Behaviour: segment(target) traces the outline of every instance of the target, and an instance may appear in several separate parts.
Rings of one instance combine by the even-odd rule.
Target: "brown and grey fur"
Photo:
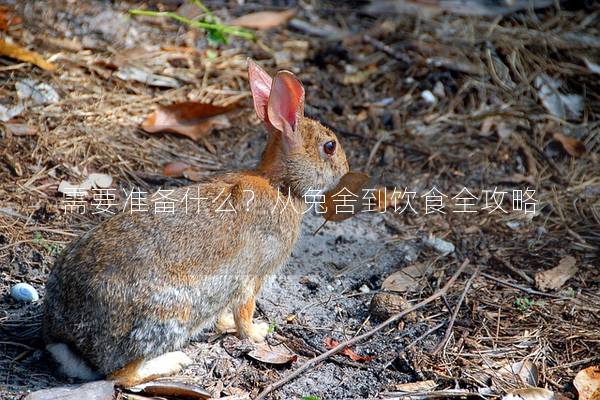
[[[334,134],[316,121],[299,116],[297,130],[302,139],[302,147],[288,154],[282,150],[281,137],[271,127],[267,146],[256,170],[222,175],[202,184],[176,189],[170,198],[183,198],[187,191],[189,197],[209,197],[196,208],[196,200],[188,200],[187,214],[180,204],[174,214],[147,212],[118,214],[97,226],[70,244],[57,261],[47,282],[43,334],[49,349],[63,365],[63,370],[70,375],[90,379],[104,374],[126,386],[175,372],[189,361],[182,353],[168,360],[176,365],[154,371],[151,360],[160,356],[168,358],[200,330],[216,324],[218,329],[235,329],[240,336],[262,341],[267,327],[252,322],[256,296],[266,278],[284,264],[298,238],[304,205],[302,197],[307,189],[329,189],[349,170],[340,143],[333,157],[323,157],[322,147],[325,142],[336,139]],[[219,203],[229,195],[236,212],[217,212],[218,203],[210,202],[219,196]],[[252,190],[256,196],[246,211],[245,190]],[[279,195],[279,207],[273,211]]]

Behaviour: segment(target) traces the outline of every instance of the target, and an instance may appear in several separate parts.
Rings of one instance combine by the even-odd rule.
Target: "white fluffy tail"
[[[102,378],[102,376],[90,368],[82,359],[72,352],[66,344],[62,343],[53,343],[46,346],[46,348],[60,365],[60,372],[69,377],[88,381]]]

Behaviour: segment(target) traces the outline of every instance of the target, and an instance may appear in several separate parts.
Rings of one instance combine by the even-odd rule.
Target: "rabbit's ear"
[[[249,80],[255,111],[260,120],[266,123],[269,123],[267,115],[267,107],[271,90],[272,82],[273,81],[269,74],[264,70],[252,59],[248,58],[248,72]]]
[[[275,75],[271,89],[267,110],[268,119],[271,125],[283,134],[284,141],[288,148],[298,146],[301,142],[301,138],[297,130],[298,121],[304,115],[304,102],[305,92],[303,87],[299,80],[290,72],[286,71],[280,71]]]

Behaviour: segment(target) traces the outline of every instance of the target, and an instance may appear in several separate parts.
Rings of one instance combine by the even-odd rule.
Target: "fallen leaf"
[[[568,280],[574,276],[578,269],[575,258],[571,256],[567,256],[562,258],[557,266],[549,270],[539,272],[535,274],[535,283],[537,288],[543,291],[552,290],[556,290],[565,284]]]
[[[30,99],[36,104],[40,104],[42,105],[56,103],[60,100],[60,97],[53,87],[46,83],[41,83],[31,79],[24,79],[16,82],[15,87],[17,91],[17,95],[20,100],[23,101]]]
[[[176,78],[155,74],[142,68],[127,66],[119,68],[113,75],[122,80],[127,81],[135,81],[143,83],[150,86],[174,88],[180,88],[180,83]]]
[[[36,131],[34,127],[25,124],[13,123],[4,123],[3,125],[12,135],[17,136],[32,136],[36,134]]]
[[[425,380],[427,381],[422,381],[400,384],[394,385],[394,390],[403,392],[408,393],[419,392],[423,392],[430,391],[436,388],[437,386],[436,382],[432,380]]]
[[[372,360],[374,356],[363,356],[359,355],[352,350],[346,346],[340,353],[348,357],[354,361],[363,362],[368,362]],[[334,348],[340,344],[338,341],[327,336],[324,341],[325,347],[329,350]]]
[[[182,382],[168,381],[154,381],[145,383],[126,389],[129,391],[136,393],[142,393],[149,396],[158,397],[172,397],[199,400],[208,399],[212,397],[211,393],[198,386]]]
[[[114,396],[114,382],[112,381],[101,380],[78,385],[70,385],[66,386],[40,390],[29,394],[24,400],[53,400],[57,399],[66,400],[77,400],[81,399],[98,400],[112,400]]]
[[[562,119],[578,119],[580,116],[583,109],[583,99],[580,95],[564,94],[560,93],[561,82],[552,78],[545,74],[542,74],[536,78],[534,83],[538,91],[538,96],[546,109],[553,115]]]
[[[1,39],[0,40],[0,55],[9,57],[17,60],[35,65],[45,70],[52,71],[56,70],[56,65],[53,64],[47,61],[39,54],[25,49],[17,45],[8,43]]]
[[[589,367],[578,372],[573,381],[573,383],[577,390],[579,395],[579,400],[600,400],[600,365],[599,365]]]
[[[264,30],[276,27],[287,22],[295,15],[296,11],[292,9],[288,10],[280,11],[264,11],[252,13],[242,16],[230,21],[230,25],[259,30]]]
[[[422,263],[416,263],[393,273],[386,278],[382,284],[382,289],[397,292],[417,291],[421,286],[419,279],[426,273],[427,265]]]
[[[89,190],[93,188],[108,188],[111,186],[113,178],[109,175],[98,173],[93,173],[88,176],[80,184],[76,185],[64,180],[59,184],[58,191],[63,194],[76,197],[81,196],[87,196]]]
[[[296,361],[297,359],[297,355],[290,352],[282,346],[273,347],[265,343],[256,344],[255,349],[249,352],[248,356],[258,361],[269,364],[277,365],[281,365]]]
[[[144,121],[141,126],[143,130],[149,133],[166,132],[176,133],[190,138],[193,140],[197,140],[207,135],[215,128],[224,128],[229,126],[229,121],[224,114],[235,108],[235,104],[225,107],[204,103],[189,101],[165,106],[161,106]]]
[[[0,8],[0,31],[8,31],[9,27],[15,25],[22,23],[22,19],[17,15],[16,15],[15,11],[7,6],[1,5]]]
[[[502,397],[502,400],[554,400],[555,397],[553,392],[543,388],[535,387],[533,388],[518,389],[511,392]]]
[[[180,177],[184,176],[184,171],[190,167],[189,165],[181,161],[175,161],[164,165],[163,170],[163,174],[164,176],[173,177]]]
[[[25,108],[23,104],[17,104],[16,106],[9,108],[6,107],[2,105],[0,105],[0,121],[4,122],[8,121],[17,116],[23,112]]]
[[[334,221],[339,222],[347,219],[360,212],[363,207],[362,194],[362,190],[365,189],[370,181],[370,177],[363,173],[349,172],[341,178],[337,186],[333,189],[325,193],[325,203],[326,211],[323,217],[328,221]]]
[[[584,144],[580,141],[574,138],[565,135],[557,132],[553,134],[553,138],[560,143],[566,152],[570,155],[574,157],[579,157],[586,153],[586,148]]]
[[[495,375],[499,378],[509,382],[518,383],[519,385],[523,385],[535,387],[538,382],[538,370],[534,363],[528,360],[511,363],[507,363],[498,370]]]

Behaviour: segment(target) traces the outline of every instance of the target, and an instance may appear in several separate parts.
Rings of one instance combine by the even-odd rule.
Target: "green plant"
[[[274,321],[273,321],[269,323],[268,332],[269,333],[274,333],[277,326],[276,322]]]
[[[60,253],[62,249],[62,245],[55,243],[50,243],[44,239],[39,231],[35,231],[32,242],[36,245],[44,248],[48,252],[51,257]]]
[[[535,301],[527,297],[522,297],[524,298],[517,297],[519,298],[516,298],[514,303],[516,308],[521,312],[525,312],[526,311],[537,303]]]
[[[233,26],[229,26],[219,22],[218,18],[199,0],[191,0],[191,2],[201,9],[206,14],[203,19],[195,20],[190,19],[173,12],[164,12],[135,9],[128,10],[130,14],[135,15],[157,17],[167,17],[183,23],[191,27],[204,30],[208,41],[211,46],[215,46],[228,43],[228,36],[234,36],[249,40],[257,39],[254,33],[246,29]]]
[[[308,395],[310,396],[304,396],[303,395],[302,400],[320,400],[320,398],[316,396]]]

